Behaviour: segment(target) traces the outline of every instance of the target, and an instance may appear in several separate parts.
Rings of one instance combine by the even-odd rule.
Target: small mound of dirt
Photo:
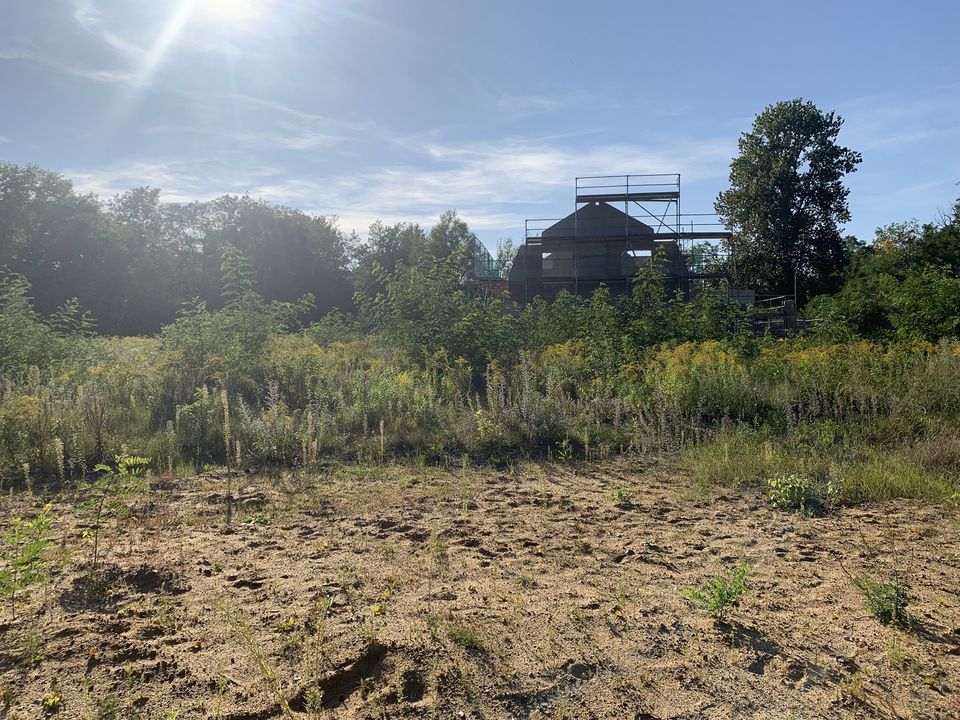
[[[357,659],[329,675],[318,683],[316,687],[323,699],[323,707],[328,710],[340,707],[363,685],[365,680],[379,676],[390,648],[374,641],[366,647]],[[305,710],[306,692],[301,692],[290,703],[291,710],[300,711]]]
[[[160,592],[172,594],[179,594],[187,591],[189,587],[184,581],[168,569],[157,569],[144,564],[139,567],[125,573],[125,581],[133,589],[143,594]]]
[[[123,571],[117,565],[101,566],[96,573],[88,571],[73,578],[69,587],[62,592],[59,599],[62,607],[68,610],[90,609],[109,610],[116,606],[118,598],[109,591],[123,575]]]

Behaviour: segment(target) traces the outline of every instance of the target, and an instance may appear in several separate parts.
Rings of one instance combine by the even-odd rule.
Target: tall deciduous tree
[[[743,134],[739,141],[740,154],[731,163],[730,188],[719,194],[714,207],[734,236],[731,241],[734,275],[738,283],[751,287],[762,293],[792,292],[795,285],[801,300],[813,294],[834,290],[848,258],[840,224],[850,219],[847,200],[849,192],[843,181],[845,175],[855,171],[862,158],[859,152],[838,145],[837,138],[844,120],[833,112],[825,113],[812,103],[799,98],[770,105],[756,118],[751,131]]]
[[[424,256],[428,236],[418,224],[403,223],[387,226],[378,220],[369,227],[368,242],[357,242],[353,248],[353,258],[352,279],[355,291],[355,301],[360,301],[362,297],[372,298],[385,291],[384,279],[401,269],[412,266],[417,258]]]

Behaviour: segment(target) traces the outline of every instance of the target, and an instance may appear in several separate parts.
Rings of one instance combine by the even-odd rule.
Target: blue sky
[[[738,136],[768,103],[801,96],[847,118],[840,140],[863,154],[863,165],[850,179],[851,231],[868,240],[878,225],[906,219],[934,220],[960,193],[960,59],[956,44],[960,2],[542,2],[371,0],[0,0],[0,159],[60,170],[80,188],[106,196],[141,184],[161,187],[167,200],[206,199],[224,193],[245,193],[312,212],[339,215],[341,228],[363,232],[373,219],[418,221],[428,227],[443,209],[456,208],[489,246],[500,237],[521,238],[524,217],[560,217],[573,210],[572,186],[575,175],[659,172],[682,173],[684,211],[710,211],[715,194],[724,188]]]

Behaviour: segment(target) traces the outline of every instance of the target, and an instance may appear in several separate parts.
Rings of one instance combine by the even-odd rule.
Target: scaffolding
[[[615,292],[629,293],[637,272],[657,256],[665,260],[663,267],[672,286],[688,295],[711,279],[727,277],[728,241],[731,236],[714,213],[682,213],[680,203],[680,173],[576,177],[575,182],[574,213],[562,219],[532,219],[525,221],[524,239],[511,273],[511,294],[525,304],[538,295],[550,298],[564,288],[575,295],[587,295],[603,284]]]
[[[469,267],[467,273],[467,279],[475,281],[495,281],[501,279],[501,272],[495,259],[483,244],[473,235],[468,244]]]

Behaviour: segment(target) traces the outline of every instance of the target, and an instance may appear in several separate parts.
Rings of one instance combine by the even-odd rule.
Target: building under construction
[[[615,293],[629,293],[636,276],[643,267],[655,262],[664,274],[669,291],[682,291],[687,297],[708,281],[726,276],[726,241],[730,236],[713,213],[688,214],[680,212],[680,174],[576,177],[574,211],[564,219],[526,220],[524,244],[519,248],[508,278],[510,296],[524,305],[537,296],[550,300],[564,289],[575,295],[589,295],[603,284]],[[738,300],[753,303],[752,293],[738,290]]]

